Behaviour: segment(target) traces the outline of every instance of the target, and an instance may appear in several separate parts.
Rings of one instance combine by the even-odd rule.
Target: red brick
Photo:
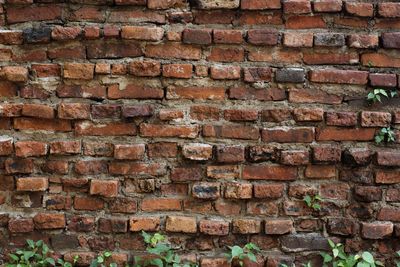
[[[330,112],[326,112],[326,124],[330,126],[355,126],[357,123],[357,114],[354,112],[340,112],[328,111]]]
[[[174,216],[167,216],[166,221],[166,231],[168,232],[189,233],[196,233],[197,231],[197,224],[196,219],[192,217]]]
[[[201,220],[199,223],[199,231],[204,234],[214,236],[221,236],[228,235],[229,231],[229,222],[225,221],[217,220]]]
[[[55,132],[67,132],[72,130],[71,122],[66,120],[53,119],[33,118],[15,118],[14,121],[14,129],[25,130],[41,130]]]
[[[162,39],[164,35],[164,29],[158,27],[154,27],[130,26],[123,26],[121,29],[121,37],[124,39],[133,39],[137,40],[154,41],[158,41]]]
[[[40,191],[45,191],[49,188],[48,178],[40,177],[24,177],[26,178],[21,178],[17,179],[17,191],[27,191],[31,192]]]
[[[8,30],[1,30],[0,33],[0,44],[9,45],[18,45],[23,43],[23,33],[22,31]]]
[[[362,65],[372,67],[391,67],[396,68],[400,67],[400,58],[391,56],[383,53],[365,53],[361,55],[361,61]]]
[[[88,80],[93,79],[94,71],[94,64],[84,63],[65,63],[64,66],[64,78],[71,79],[79,79]]]
[[[57,77],[61,75],[61,67],[57,64],[32,64],[31,67],[31,69],[35,72],[37,77],[40,78],[53,77]]]
[[[34,224],[36,229],[61,229],[65,228],[66,224],[65,214],[45,213],[39,213],[33,217]]]
[[[15,143],[15,153],[17,157],[26,157],[39,156],[43,156],[47,154],[47,144],[43,142],[31,141],[19,141]]]
[[[268,82],[272,80],[272,69],[269,67],[251,67],[247,68],[244,68],[244,80],[247,82],[259,82],[263,81]]]
[[[15,7],[11,7],[7,8],[7,19],[8,23],[12,24],[21,22],[36,21],[41,21],[54,20],[61,19],[61,14],[62,10],[60,6],[56,5],[46,5],[44,6],[37,6]]]
[[[159,142],[157,143],[153,143],[147,144],[148,150],[148,156],[151,158],[171,158],[176,157],[176,156],[178,152],[177,143]]]
[[[274,165],[255,165],[253,166],[244,166],[242,175],[243,179],[256,180],[295,180],[297,177],[297,168],[293,167],[282,166]]]
[[[273,101],[277,101],[286,99],[286,97],[285,90],[276,88],[263,89],[259,89],[242,87],[234,87],[229,90],[229,99],[248,100]]]
[[[383,166],[400,166],[400,153],[394,150],[388,150],[386,151],[378,151],[376,161],[377,159],[377,164]]]
[[[369,3],[365,3],[349,2],[345,2],[345,8],[346,10],[349,14],[358,16],[363,17],[372,17],[374,12],[374,8],[373,4]]]
[[[7,173],[11,174],[16,173],[22,173],[26,174],[33,173],[34,164],[32,159],[15,159],[7,158],[4,163],[6,172]]]
[[[374,223],[362,223],[362,227],[361,232],[362,237],[368,239],[383,239],[391,236],[393,232],[394,226],[393,228],[393,223],[389,222],[376,222]]]
[[[378,112],[362,111],[361,114],[361,126],[366,127],[377,127],[377,126],[381,127],[385,127],[390,125],[392,118],[391,114],[387,112]]]
[[[131,217],[130,220],[130,231],[134,232],[143,231],[158,231],[160,227],[161,222],[159,217]]]
[[[33,220],[30,218],[13,218],[9,220],[8,225],[8,230],[12,233],[26,233],[33,232],[34,228]]]
[[[69,27],[55,26],[52,30],[51,35],[52,39],[60,41],[63,41],[77,39],[80,35],[82,31],[83,30],[79,27],[78,26],[74,27]]]
[[[50,143],[50,154],[66,155],[71,154],[77,154],[81,152],[81,145],[80,141],[56,141]]]
[[[3,66],[0,72],[0,77],[4,77],[6,80],[14,82],[24,82],[28,81],[28,69],[24,67],[18,66]]]
[[[185,29],[183,32],[183,41],[184,43],[193,44],[199,44],[203,45],[207,44],[211,44],[212,40],[212,30],[206,29]]]
[[[252,195],[253,187],[251,183],[227,183],[229,184],[225,184],[225,188],[224,197],[228,199],[251,199]]]
[[[184,118],[184,114],[183,111],[174,109],[162,109],[161,111],[160,109],[159,116],[160,120],[167,121],[183,119]]]
[[[108,58],[114,58],[135,57],[142,56],[143,54],[142,48],[136,43],[127,41],[125,42],[120,42],[116,43],[109,41],[104,41],[102,42],[98,42],[87,45],[87,56],[89,59]]]
[[[307,29],[322,28],[326,28],[327,26],[325,21],[322,16],[307,16],[301,15],[299,16],[295,15],[293,16],[289,16],[286,20],[285,24],[286,28],[291,29]]]
[[[281,4],[280,0],[242,0],[241,3],[241,9],[248,10],[256,10],[275,9],[279,9],[281,8]]]
[[[226,30],[214,29],[213,32],[213,37],[214,43],[221,44],[241,44],[243,41],[243,35],[241,30]]]
[[[217,100],[221,100],[225,99],[225,88],[221,87],[168,87],[167,89],[167,93],[166,98],[169,99],[200,99]]]
[[[307,108],[297,108],[293,110],[293,116],[296,121],[322,121],[324,117],[324,110],[321,108],[313,108],[315,109]]]
[[[89,104],[81,103],[60,103],[58,106],[58,117],[64,119],[90,119],[90,106]]]
[[[317,0],[313,2],[313,8],[315,12],[340,12],[342,9],[342,0]]]
[[[309,0],[287,0],[283,1],[283,7],[284,13],[289,14],[297,14],[310,13],[311,11],[311,4]]]
[[[397,78],[395,74],[374,73],[370,73],[369,76],[371,86],[375,86],[392,87],[396,87],[397,83]]]
[[[191,138],[196,138],[198,135],[199,129],[197,126],[193,126],[181,125],[183,126],[175,125],[170,125],[152,124],[148,124],[142,123],[140,126],[140,132],[141,136],[148,137],[170,137]]]
[[[309,161],[310,156],[308,151],[300,150],[292,150],[288,151],[282,151],[281,154],[281,163],[287,165],[305,165],[310,162]]]
[[[192,144],[187,144],[183,145],[182,149],[182,153],[185,158],[192,160],[208,160],[212,158],[212,154],[213,148],[211,145],[198,143],[190,143]]]
[[[244,234],[253,234],[260,233],[261,229],[261,222],[257,220],[249,219],[234,219],[232,223],[232,231],[233,233]]]
[[[249,43],[256,45],[276,45],[278,42],[278,33],[274,30],[269,30],[255,29],[253,30],[249,30],[248,33],[247,39]]]
[[[204,127],[203,125],[203,136],[206,137],[228,138],[237,139],[244,139],[255,140],[259,139],[260,134],[258,128],[251,126],[230,125],[214,126],[209,125],[205,125]]]
[[[6,156],[11,155],[14,151],[13,142],[13,138],[11,137],[3,136],[1,137],[0,138],[0,156]]]
[[[388,171],[380,170],[376,170],[375,175],[375,179],[376,183],[381,184],[392,184],[399,183],[400,181],[400,173],[395,171]]]
[[[282,197],[285,189],[284,184],[280,184],[274,183],[276,184],[254,184],[254,198],[271,199],[276,199]]]
[[[136,126],[131,123],[120,123],[116,122],[114,123],[96,124],[86,121],[75,124],[75,134],[83,136],[114,136],[133,135],[137,134]]]
[[[211,70],[210,75],[212,79],[221,80],[235,80],[240,79],[241,75],[241,68],[238,66],[212,66],[210,72]]]
[[[375,129],[371,128],[372,129],[363,128],[365,129],[357,128],[353,129],[330,127],[325,127],[327,128],[319,129],[317,131],[316,140],[319,141],[369,141],[374,139],[375,131]]]
[[[164,164],[156,163],[145,163],[123,162],[112,162],[110,163],[109,164],[109,173],[115,175],[141,175],[160,176],[164,175],[166,172],[166,167]]]
[[[201,57],[201,49],[198,47],[190,45],[177,43],[167,43],[165,44],[151,45],[147,45],[145,52],[146,57],[154,58],[177,59],[199,60]]]
[[[324,83],[347,84],[358,84],[362,85],[367,84],[368,80],[368,72],[364,71],[334,70],[325,69],[327,70],[315,70],[311,71],[310,76],[310,80],[313,82]]]
[[[181,8],[185,7],[186,3],[186,1],[184,0],[171,0],[167,1],[159,0],[148,0],[147,3],[147,7],[150,9],[162,9],[177,8]]]
[[[265,232],[266,234],[279,235],[286,234],[291,232],[294,230],[293,223],[291,220],[266,220],[265,223]]]
[[[378,46],[379,44],[379,36],[377,35],[356,34],[355,34],[351,34],[348,38],[348,44],[350,47],[359,48],[374,48]]]
[[[359,63],[359,57],[358,53],[331,53],[321,52],[323,53],[315,52],[305,53],[303,55],[303,59],[306,64],[315,65],[335,64],[336,65],[345,64],[343,65],[354,64]]]
[[[379,3],[378,6],[378,12],[380,16],[384,17],[395,18],[400,17],[400,3],[393,2],[390,2],[386,3]]]
[[[211,50],[210,54],[207,58],[208,61],[225,62],[239,62],[244,61],[245,54],[243,48],[231,48],[213,47]]]
[[[118,85],[114,85],[109,87],[108,90],[108,97],[111,99],[159,99],[163,98],[164,94],[164,93],[163,89],[150,87],[146,87],[140,86],[133,84],[128,84],[125,88],[125,89],[120,90]]]
[[[104,208],[104,204],[103,200],[97,198],[87,197],[82,197],[76,196],[74,199],[74,208],[77,210],[87,210],[91,211],[100,210]]]
[[[305,177],[309,178],[318,179],[324,179],[335,178],[336,176],[336,170],[335,166],[331,165],[308,165],[305,170],[305,174],[304,172]]]
[[[262,139],[265,142],[271,142],[292,143],[309,143],[313,142],[314,138],[314,129],[310,127],[305,128],[279,128],[263,129],[261,133]]]
[[[141,159],[144,157],[145,151],[145,145],[143,144],[136,144],[132,145],[115,145],[114,148],[114,158],[119,159],[125,159],[136,160]]]
[[[312,47],[313,45],[313,33],[285,33],[284,36],[283,44],[288,47]]]
[[[179,199],[165,198],[147,198],[142,200],[141,207],[142,211],[178,211],[182,209],[181,201]]]
[[[314,162],[340,162],[341,158],[341,148],[337,146],[333,145],[319,145],[313,147],[313,158]]]
[[[188,79],[191,78],[193,69],[193,66],[190,64],[169,64],[167,65],[163,65],[162,71],[164,77],[175,78],[184,78]]]
[[[111,197],[116,197],[118,194],[118,181],[111,180],[91,180],[90,189],[90,194],[93,195],[97,195],[110,198]]]
[[[85,175],[92,174],[98,174],[107,173],[107,165],[106,161],[96,160],[80,160],[75,163],[75,167],[74,169],[77,174]]]

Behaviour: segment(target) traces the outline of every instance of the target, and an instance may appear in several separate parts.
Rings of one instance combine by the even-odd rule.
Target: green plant
[[[375,142],[376,144],[380,144],[383,142],[387,143],[391,143],[395,142],[396,138],[395,137],[395,132],[390,128],[392,127],[386,127],[388,128],[383,128],[379,131],[375,137]]]
[[[76,254],[73,259],[73,263],[67,262],[62,259],[61,258],[57,260],[58,265],[62,267],[71,267],[75,266],[75,265],[77,262],[79,258],[78,254],[77,256]]]
[[[158,233],[152,235],[142,231],[142,235],[147,246],[146,251],[156,257],[151,259],[147,259],[143,260],[138,256],[134,257],[135,261],[135,267],[149,266],[168,267],[193,267],[198,265],[196,264],[186,262],[182,263],[179,255],[175,253],[175,252],[171,246],[167,241],[165,236]]]
[[[48,246],[41,240],[36,242],[32,240],[27,240],[27,245],[26,249],[19,249],[14,253],[9,255],[10,259],[10,263],[6,263],[6,267],[38,267],[55,266],[56,264],[54,259],[48,256],[50,251]]]
[[[112,256],[112,253],[107,251],[105,252],[104,252],[99,255],[91,262],[90,267],[107,267],[106,261]],[[107,266],[112,267],[117,267],[117,264],[115,263],[111,263]]]
[[[243,266],[243,262],[245,259],[249,259],[250,261],[255,262],[257,261],[255,253],[258,253],[260,250],[257,245],[256,245],[252,243],[247,243],[243,248],[239,246],[235,245],[236,246],[229,246],[230,252],[226,254],[227,258],[228,258],[229,262],[236,261],[237,261],[240,266]]]
[[[305,195],[303,199],[307,206],[311,208],[316,211],[319,211],[321,208],[320,202],[324,201],[323,200],[321,196],[317,194],[318,195],[309,196],[311,195]]]
[[[400,267],[400,261],[395,261],[396,267]],[[397,257],[400,257],[400,251],[397,251],[396,254]]]
[[[368,93],[367,98],[368,101],[373,103],[378,102],[382,102],[382,97],[391,98],[395,98],[393,97],[397,96],[397,91],[393,90],[389,92],[391,93],[389,95],[385,89],[376,88],[378,89],[373,89],[372,91]]]
[[[323,267],[331,266],[336,267],[371,267],[384,266],[382,263],[374,259],[373,255],[369,252],[361,252],[355,255],[349,255],[344,251],[344,247],[342,243],[335,244],[332,240],[328,240],[329,245],[330,245],[332,254],[325,253],[321,253],[323,260]]]

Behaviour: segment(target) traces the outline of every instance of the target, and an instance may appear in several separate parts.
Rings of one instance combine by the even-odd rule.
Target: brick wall
[[[255,242],[264,250],[256,266],[278,266],[279,262],[319,262],[318,251],[327,248],[327,237],[344,242],[348,251],[371,250],[390,267],[395,250],[399,250],[400,194],[400,154],[398,144],[374,145],[374,136],[383,127],[399,128],[400,116],[398,97],[369,105],[365,97],[374,87],[397,91],[400,62],[400,3],[382,1],[298,0],[92,0],[0,0],[0,102],[0,246],[4,255],[11,248],[22,245],[27,238],[43,239],[68,259],[78,251],[82,261],[105,249],[116,251],[115,260],[120,263],[144,251],[140,230],[165,232],[182,250],[183,254],[205,266],[227,266],[221,256],[227,245]],[[324,200],[320,211],[314,211],[304,205],[303,196],[320,194]]]

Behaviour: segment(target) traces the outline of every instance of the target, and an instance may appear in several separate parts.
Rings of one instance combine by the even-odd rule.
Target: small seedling
[[[379,261],[375,260],[373,256],[370,252],[366,251],[365,252],[361,252],[355,255],[348,255],[344,250],[344,246],[340,243],[336,244],[331,240],[327,240],[331,248],[331,254],[325,253],[320,253],[323,259],[323,267],[334,266],[349,266],[366,267],[370,267],[385,266]]]
[[[6,263],[6,267],[14,267],[29,266],[40,267],[55,266],[56,264],[54,259],[49,256],[50,251],[48,246],[41,240],[35,242],[35,241],[31,240],[27,240],[27,244],[26,249],[19,249],[14,253],[9,255],[10,259],[10,263]]]
[[[90,267],[118,267],[116,263],[111,263],[107,266],[106,261],[108,259],[112,256],[112,253],[107,251],[105,252],[104,252],[99,255],[91,262]]]
[[[236,261],[241,266],[243,266],[244,262],[245,259],[249,259],[250,261],[255,262],[257,261],[255,253],[261,252],[258,246],[252,243],[249,243],[242,247],[236,245],[234,246],[229,246],[230,252],[226,255],[228,259],[229,262]]]
[[[395,90],[390,91],[389,93],[384,89],[377,88],[377,89],[372,90],[369,94],[368,92],[367,99],[368,101],[374,103],[378,102],[382,102],[382,98],[384,97],[389,98],[395,98],[393,97],[397,96],[397,91]]]
[[[304,198],[303,199],[307,206],[311,208],[316,211],[322,210],[321,209],[320,201],[321,203],[323,200],[321,196],[317,194],[317,195],[312,196],[308,195],[304,196]]]
[[[375,143],[377,144],[381,144],[382,142],[387,143],[394,143],[396,139],[395,134],[395,132],[389,127],[385,128],[383,128],[379,131],[375,137]]]
[[[182,262],[180,256],[178,255],[167,241],[165,236],[158,233],[152,235],[142,231],[142,236],[147,246],[146,251],[151,254],[156,256],[156,258],[149,259],[143,260],[138,256],[134,257],[135,261],[134,267],[156,266],[159,267],[171,267],[169,266],[178,267],[197,267],[197,264]]]

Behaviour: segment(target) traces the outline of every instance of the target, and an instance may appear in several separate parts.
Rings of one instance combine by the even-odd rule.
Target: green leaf
[[[312,200],[310,196],[308,195],[306,195],[306,197],[305,195],[303,199],[307,205],[308,206],[310,207],[311,206],[311,202]]]
[[[246,254],[248,255],[247,256],[250,261],[255,262],[257,261],[257,259],[255,255],[251,252],[250,252]]]
[[[33,240],[28,239],[27,242],[28,246],[33,249],[34,247],[35,249],[35,244]]]
[[[242,248],[238,246],[233,246],[231,250],[232,258],[238,257],[240,255],[244,252]]]
[[[104,258],[105,256],[107,258],[112,256],[112,253],[108,251],[104,252],[103,256],[104,254]]]
[[[371,264],[374,263],[374,259],[372,254],[369,252],[363,252],[362,255],[361,254],[363,260]]]
[[[163,267],[163,261],[160,259],[151,259],[150,262],[151,265],[154,265],[158,267]]]
[[[111,263],[110,262],[109,267],[117,267],[117,264],[115,263]]]
[[[370,264],[369,264],[365,262],[359,262],[359,264],[358,262],[356,266],[359,267],[371,267]]]

